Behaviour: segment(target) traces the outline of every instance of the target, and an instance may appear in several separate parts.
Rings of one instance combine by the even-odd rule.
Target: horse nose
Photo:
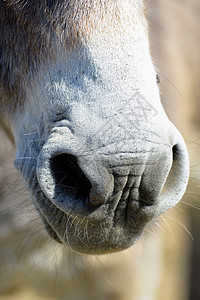
[[[137,207],[145,207],[156,206],[159,213],[169,208],[178,202],[184,193],[188,176],[188,163],[187,152],[183,142],[179,142],[172,146],[160,146],[155,148],[147,153],[143,151],[132,153],[120,154],[101,156],[72,154],[62,149],[62,152],[50,152],[47,157],[40,158],[40,162],[38,163],[37,174],[41,188],[48,198],[60,209],[67,211],[77,206],[79,209],[99,206],[106,203],[114,209],[118,207],[127,207],[128,202],[130,207],[137,203]]]

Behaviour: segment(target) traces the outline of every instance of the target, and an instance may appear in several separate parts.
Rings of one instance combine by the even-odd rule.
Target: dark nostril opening
[[[172,149],[173,161],[177,160],[180,152],[178,144],[177,144],[173,146]]]
[[[60,188],[66,192],[67,193],[71,192],[75,192],[80,196],[85,196],[89,194],[91,187],[90,181],[86,178],[84,174],[78,165],[77,160],[75,156],[68,154],[64,153],[53,157],[50,161],[50,166],[52,175],[55,181],[56,186]]]
[[[185,161],[184,154],[179,144],[175,144],[172,148],[172,160],[171,167],[170,169],[164,185],[162,189],[161,194],[165,193],[170,190],[174,191],[176,189],[177,192],[179,190],[179,186],[181,186],[182,178],[186,179],[185,178],[184,175],[185,165]]]

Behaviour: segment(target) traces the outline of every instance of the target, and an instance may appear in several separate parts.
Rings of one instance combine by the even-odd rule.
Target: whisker
[[[187,228],[178,218],[174,217],[168,216],[168,218],[174,221],[181,226],[181,229],[182,227],[185,231],[190,237],[193,242],[194,239],[191,233]]]
[[[160,74],[165,80],[169,82],[174,89],[180,97],[184,103],[187,107],[188,108],[190,108],[188,102],[186,100],[177,88],[173,83],[173,82],[168,79],[165,75],[159,72],[159,76]]]
[[[160,217],[163,221],[167,227],[168,230],[173,240],[175,241],[175,238],[172,230],[169,224],[163,216],[161,215]]]
[[[195,209],[200,210],[200,205],[194,203],[190,203],[182,201],[179,203],[181,203]]]
[[[25,157],[21,157],[14,159],[17,161],[18,160],[31,159],[37,160],[37,158],[36,157],[28,156],[23,156]]]

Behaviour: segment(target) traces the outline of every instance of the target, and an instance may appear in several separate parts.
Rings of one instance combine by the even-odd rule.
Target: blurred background
[[[165,260],[168,265],[175,266],[176,271],[172,272],[175,276],[165,279],[162,292],[166,293],[166,298],[159,299],[176,299],[195,300],[200,299],[200,210],[200,34],[200,0],[192,0],[188,1],[184,0],[147,0],[147,10],[150,26],[150,35],[151,51],[154,62],[158,69],[158,73],[160,76],[160,85],[162,102],[169,117],[183,135],[188,147],[190,158],[190,181],[186,194],[181,202],[168,216],[175,214],[172,229],[172,233],[177,224],[179,228],[179,233],[174,234],[175,243],[171,242],[165,250]],[[169,243],[170,240],[168,236],[165,243]],[[172,295],[168,294],[171,289]]]
[[[186,140],[190,156],[191,169],[190,182],[186,193],[181,202],[175,208],[158,219],[155,224],[147,229],[146,233],[134,250],[136,254],[133,263],[135,274],[131,274],[135,283],[134,289],[139,290],[134,300],[200,300],[200,295],[200,168],[200,35],[200,0],[147,0],[147,11],[150,27],[150,40],[152,57],[160,77],[160,86],[162,102],[169,117],[181,132]],[[2,129],[0,129],[0,266],[0,300],[37,299],[66,299],[65,296],[60,297],[54,290],[62,281],[63,296],[66,282],[61,277],[59,282],[57,268],[61,269],[64,264],[62,260],[55,262],[48,250],[50,243],[38,219],[28,193],[23,186],[22,180],[13,168],[13,160],[15,150]],[[51,245],[57,256],[61,255],[59,249]],[[55,269],[50,265],[50,261],[58,264]],[[102,263],[94,268],[100,268]]]

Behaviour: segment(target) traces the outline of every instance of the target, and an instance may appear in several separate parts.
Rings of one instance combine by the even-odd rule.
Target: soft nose
[[[152,149],[152,151],[137,151],[134,153],[123,153],[104,155],[79,155],[66,150],[58,151],[50,150],[49,145],[45,146],[38,161],[37,171],[37,175],[41,188],[48,198],[59,208],[65,211],[69,211],[71,209],[86,210],[90,207],[95,207],[107,203],[112,202],[113,210],[120,203],[121,206],[125,206],[127,202],[136,202],[142,207],[155,205],[158,214],[175,205],[181,198],[185,190],[188,178],[188,162],[187,151],[184,142],[180,139],[177,143],[172,146],[168,145],[160,145]]]

